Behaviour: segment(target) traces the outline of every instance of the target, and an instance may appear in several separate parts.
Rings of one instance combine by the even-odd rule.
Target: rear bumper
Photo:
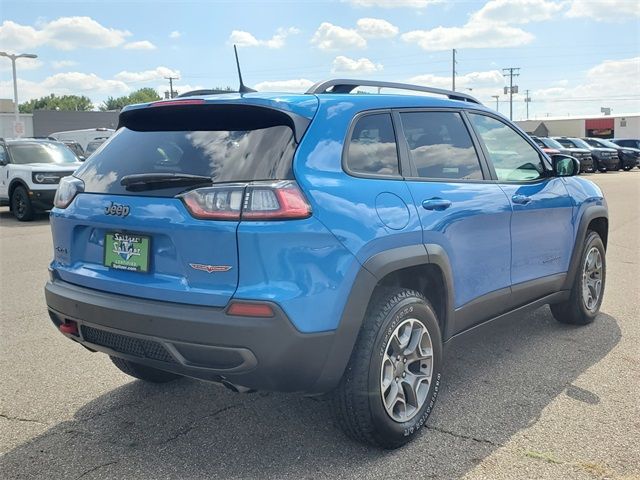
[[[304,334],[295,329],[283,311],[275,304],[271,304],[275,314],[273,318],[254,318],[227,315],[225,309],[141,299],[93,290],[71,284],[54,278],[46,284],[45,293],[49,314],[56,327],[70,320],[77,323],[78,335],[64,334],[69,338],[91,349],[190,377],[219,382],[225,381],[251,389],[319,393],[316,383],[324,371],[328,353],[333,345],[335,332]]]

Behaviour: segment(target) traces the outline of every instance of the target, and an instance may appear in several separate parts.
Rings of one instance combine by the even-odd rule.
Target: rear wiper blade
[[[212,185],[213,181],[211,177],[205,176],[187,174],[169,173],[147,173],[143,174],[133,174],[124,176],[119,183],[130,191],[138,191],[167,188],[186,186],[207,185]]]

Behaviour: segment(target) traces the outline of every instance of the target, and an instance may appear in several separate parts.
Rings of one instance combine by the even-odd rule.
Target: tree
[[[36,99],[30,100],[19,105],[19,111],[22,113],[32,113],[36,110],[51,110],[74,111],[89,111],[93,109],[93,105],[90,99],[86,96],[70,95],[66,95],[58,96],[54,94],[49,94],[51,95]]]
[[[116,98],[112,97],[108,97],[99,108],[101,111],[120,110],[130,104],[151,102],[161,100],[161,98],[154,88],[146,87],[137,90],[128,95]]]

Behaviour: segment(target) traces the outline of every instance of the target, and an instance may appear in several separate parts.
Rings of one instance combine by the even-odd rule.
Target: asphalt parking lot
[[[0,478],[86,479],[305,478],[457,478],[482,479],[547,478],[551,479],[640,478],[640,169],[627,172],[587,175],[603,188],[611,210],[606,293],[601,315],[594,324],[582,328],[556,324],[547,306],[508,323],[486,326],[477,335],[465,337],[447,351],[444,385],[436,408],[420,438],[405,448],[390,452],[365,447],[347,440],[334,424],[326,400],[271,393],[235,394],[215,385],[186,379],[165,385],[148,385],[120,373],[104,355],[93,354],[62,337],[52,326],[45,309],[43,291],[51,249],[47,215],[27,225],[16,222],[5,207],[0,209]]]

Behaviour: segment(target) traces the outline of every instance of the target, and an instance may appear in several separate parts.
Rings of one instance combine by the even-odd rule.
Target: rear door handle
[[[437,198],[431,198],[433,199],[424,200],[422,203],[423,208],[427,210],[434,210],[441,211],[446,209],[450,207],[452,203],[448,200]]]
[[[531,202],[531,198],[527,196],[517,194],[512,196],[512,200],[514,204],[525,205],[529,204]]]

